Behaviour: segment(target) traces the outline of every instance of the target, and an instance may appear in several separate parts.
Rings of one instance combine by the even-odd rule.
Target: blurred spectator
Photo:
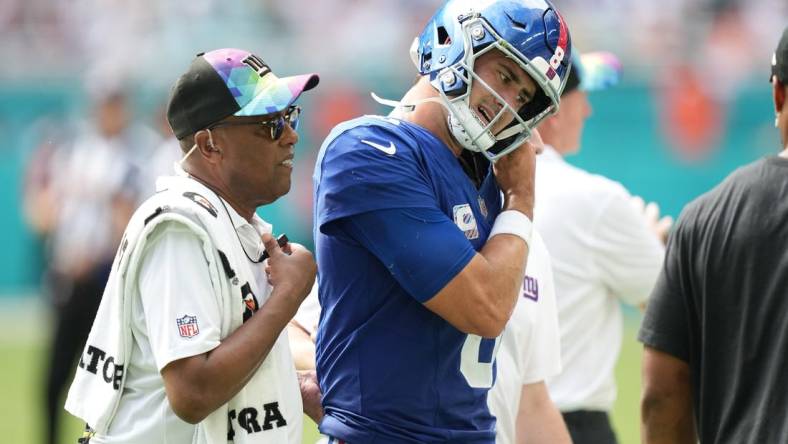
[[[139,160],[145,155],[138,152],[140,132],[132,130],[126,93],[115,89],[96,93],[93,121],[82,128],[73,142],[61,145],[45,144],[34,157],[28,175],[26,201],[28,218],[35,230],[48,239],[49,259],[46,288],[50,294],[55,317],[52,333],[45,389],[46,443],[56,443],[64,388],[83,346],[95,315],[111,265],[114,253],[126,223],[137,203],[139,192]]]
[[[58,125],[45,118],[34,124],[41,136],[41,143],[28,160],[25,174],[23,190],[23,207],[25,219],[32,232],[41,237],[45,244],[53,230],[56,215],[54,203],[56,199],[54,195],[55,191],[53,184],[53,159],[59,150],[63,148],[63,138],[65,129],[62,125]]]
[[[158,109],[153,123],[156,129],[156,139],[149,163],[144,170],[147,176],[143,179],[143,197],[147,197],[155,192],[155,183],[157,178],[161,176],[171,176],[174,172],[174,166],[181,158],[183,154],[177,139],[173,134],[166,117],[166,111],[164,105]]]
[[[407,55],[408,38],[420,30],[428,13],[440,4],[441,0],[405,0],[397,2],[382,0],[326,0],[314,2],[306,0],[276,1],[240,0],[230,7],[217,0],[140,0],[133,2],[118,0],[79,0],[67,2],[5,0],[0,7],[0,58],[16,61],[0,66],[0,77],[66,77],[78,75],[98,64],[122,66],[125,71],[160,85],[166,84],[166,73],[176,69],[186,53],[191,55],[213,45],[217,38],[236,45],[258,45],[260,32],[268,32],[267,45],[275,50],[270,59],[282,59],[288,52],[300,51],[311,55],[309,63],[356,80],[385,77],[396,81],[412,70]],[[783,0],[634,0],[627,2],[612,0],[556,0],[556,6],[562,10],[576,40],[590,47],[605,47],[621,55],[631,72],[648,78],[674,63],[692,63],[711,75],[727,77],[722,83],[737,82],[753,74],[759,61],[769,57],[769,45],[758,44],[779,30],[788,16],[788,3]],[[383,60],[375,55],[385,48],[400,48],[402,56]],[[720,50],[732,49],[735,64]],[[708,69],[721,64],[733,72]],[[730,93],[710,82],[722,95]],[[326,29],[331,29],[331,38],[327,39]]]
[[[708,75],[699,73],[687,66],[675,65],[669,70],[665,69],[665,77],[664,86],[659,90],[660,118],[663,134],[678,158],[685,162],[697,162],[706,160],[718,145],[722,135],[725,103],[715,100],[706,86],[708,82]],[[670,79],[682,78],[682,82],[675,82]]]
[[[310,55],[309,63],[345,77],[366,78],[384,78],[392,80],[399,80],[412,74],[413,65],[408,56],[408,50],[413,36],[419,34],[431,12],[441,4],[442,0],[415,1],[411,0],[394,2],[386,0],[338,0],[315,2],[308,0],[292,0],[288,2],[274,2],[269,9],[275,10],[289,31],[285,33],[301,50]],[[331,38],[326,40],[326,29],[331,29]],[[384,54],[401,54],[397,56],[380,57]]]

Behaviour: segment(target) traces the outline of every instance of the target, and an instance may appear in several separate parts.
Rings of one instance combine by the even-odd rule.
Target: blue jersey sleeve
[[[437,208],[435,194],[420,152],[414,147],[418,142],[392,124],[370,122],[366,124],[356,124],[349,129],[330,135],[321,149],[316,166],[314,181],[316,195],[315,206],[316,229],[321,229],[324,224],[345,217],[370,211],[395,208]]]
[[[472,246],[450,219],[437,208],[410,208],[379,210],[368,212],[336,221],[344,232],[369,251],[388,269],[394,279],[417,301],[424,303],[435,295],[469,263],[476,253]]]

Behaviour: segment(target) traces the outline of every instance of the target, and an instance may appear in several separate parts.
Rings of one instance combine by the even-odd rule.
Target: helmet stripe
[[[558,45],[562,50],[566,51],[569,35],[566,24],[562,16],[557,9],[553,9],[558,19],[559,23],[559,36]]]

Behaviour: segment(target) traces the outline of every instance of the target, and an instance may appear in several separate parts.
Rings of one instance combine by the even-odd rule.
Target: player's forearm
[[[528,244],[521,238],[511,234],[499,234],[489,239],[479,254],[485,259],[487,266],[483,271],[487,274],[479,281],[491,290],[486,293],[492,303],[492,307],[504,313],[507,320],[510,316],[517,301],[523,280],[528,254]]]
[[[243,388],[272,349],[280,334],[294,314],[294,308],[288,303],[272,294],[271,298],[242,326],[222,341],[220,345],[206,354],[183,359],[169,364],[162,372],[169,401],[176,414],[187,422],[196,423],[227,402]]]
[[[534,416],[528,420],[524,427],[522,433],[518,428],[517,437],[517,444],[571,444],[572,440],[560,413],[557,410],[553,411],[540,412],[539,410],[531,412]]]
[[[516,304],[523,279],[528,249],[526,242],[517,236],[506,234],[499,234],[488,240],[479,255],[482,259],[482,265],[467,271],[475,274],[469,277],[469,281],[474,284],[468,295],[472,303],[465,305],[468,318],[474,321],[478,330],[472,333],[485,337],[497,337],[502,332],[512,313]]]
[[[527,248],[523,240],[511,235],[499,235],[489,240],[481,253],[477,253],[465,267],[442,289],[433,297],[424,303],[427,308],[437,314],[462,332],[493,339],[501,334],[513,311],[523,277]],[[484,256],[484,249],[488,255],[490,259]]]
[[[426,307],[440,316],[462,332],[493,339],[501,334],[514,309],[523,279],[528,249],[525,239],[509,233],[518,231],[510,226],[510,231],[500,230],[500,233],[489,238],[480,252],[476,253],[468,264],[442,289],[434,296],[425,302]]]
[[[571,438],[561,414],[549,396],[546,386],[543,381],[523,386],[516,424],[516,443],[521,444],[571,444]]]

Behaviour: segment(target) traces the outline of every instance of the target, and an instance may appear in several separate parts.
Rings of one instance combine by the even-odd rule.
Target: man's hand
[[[299,371],[298,376],[303,405],[303,412],[312,419],[315,423],[319,424],[324,414],[324,412],[321,404],[322,394],[319,387],[315,370]]]
[[[642,198],[638,196],[633,196],[631,202],[634,207],[635,207],[637,211],[645,216],[648,226],[652,232],[656,235],[663,245],[666,244],[668,235],[673,222],[672,217],[668,216],[660,217],[660,210],[658,205],[654,201],[646,204]]]
[[[538,131],[534,130],[530,138],[521,146],[497,161],[493,166],[493,171],[504,196],[504,203],[503,210],[518,210],[533,220],[535,168],[535,155],[543,150],[543,143]]]
[[[265,262],[265,269],[269,282],[275,289],[275,293],[287,297],[294,312],[309,293],[314,283],[316,272],[316,264],[311,253],[300,244],[289,243],[281,249],[271,234],[264,233],[262,239],[269,257]]]

